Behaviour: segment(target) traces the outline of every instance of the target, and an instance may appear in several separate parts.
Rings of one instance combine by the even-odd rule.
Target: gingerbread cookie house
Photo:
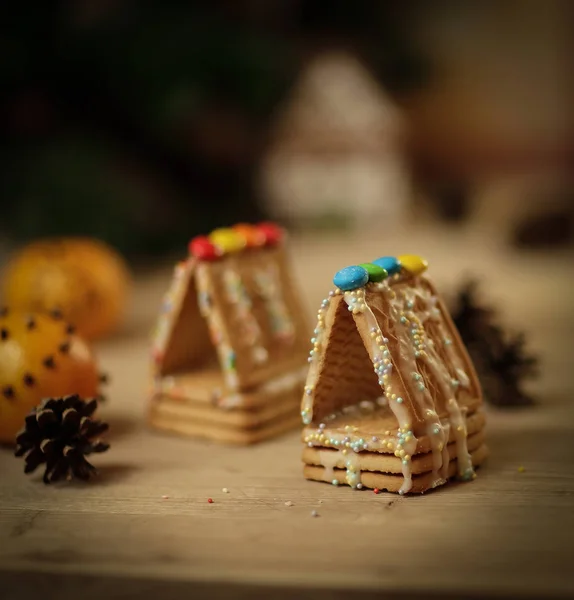
[[[383,257],[372,262],[345,268],[334,276],[335,290],[322,302],[312,344],[310,367],[302,402],[304,476],[309,479],[347,485],[359,489],[364,487],[401,493],[421,493],[441,485],[456,476],[465,481],[475,477],[474,468],[486,458],[482,396],[474,368],[447,310],[431,282],[423,275],[428,264],[418,256],[407,255],[399,257]]]
[[[243,225],[217,230],[206,237],[198,237],[191,241],[189,258],[176,266],[172,284],[164,299],[152,346],[152,386],[149,419],[153,427],[187,435],[208,438],[227,443],[249,444],[274,436],[297,425],[299,418],[299,403],[306,374],[307,326],[291,276],[284,245],[284,230],[273,224],[265,223],[257,226]]]

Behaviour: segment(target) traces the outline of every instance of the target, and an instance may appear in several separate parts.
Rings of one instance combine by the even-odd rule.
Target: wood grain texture
[[[175,598],[183,597],[348,598],[350,590],[363,590],[367,599],[382,591],[395,598],[480,596],[489,592],[497,597],[566,597],[574,594],[571,564],[574,547],[574,386],[571,363],[574,297],[568,275],[572,256],[514,255],[502,248],[485,246],[483,235],[425,230],[410,233],[408,245],[400,230],[385,238],[384,248],[376,238],[294,240],[293,249],[296,276],[303,282],[303,299],[311,315],[329,289],[331,276],[339,268],[391,253],[418,252],[429,257],[431,275],[447,295],[464,271],[488,275],[485,296],[502,301],[503,314],[509,323],[528,328],[530,343],[542,353],[544,372],[536,386],[541,403],[532,409],[508,411],[488,409],[487,433],[490,457],[474,483],[454,484],[421,497],[403,498],[306,481],[302,476],[300,431],[254,447],[238,448],[168,436],[148,430],[145,423],[148,337],[160,298],[170,278],[170,269],[140,280],[131,322],[122,336],[99,344],[102,367],[111,374],[110,399],[101,412],[111,425],[109,453],[94,458],[101,475],[94,483],[48,486],[22,474],[23,465],[6,450],[0,451],[0,588],[19,599],[42,590],[42,598],[72,599],[101,597]]]

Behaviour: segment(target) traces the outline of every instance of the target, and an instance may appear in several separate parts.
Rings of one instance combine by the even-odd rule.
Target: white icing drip
[[[266,307],[272,330],[275,336],[285,341],[293,342],[295,334],[295,327],[290,315],[282,293],[277,266],[273,264],[268,266],[265,270],[256,271],[255,278],[259,291],[265,302]]]
[[[361,472],[358,467],[359,455],[349,450],[340,450],[334,451],[330,450],[319,450],[319,462],[324,468],[324,479],[335,483],[340,483],[335,474],[335,469],[342,457],[346,470],[345,479],[349,486],[356,489],[361,487]]]
[[[238,314],[242,329],[242,335],[245,341],[249,346],[253,361],[258,365],[268,360],[268,352],[262,343],[262,335],[261,330],[253,312],[252,301],[238,272],[228,267],[224,272],[223,277],[227,294],[231,302],[236,305]]]
[[[335,477],[333,476],[335,475],[334,470],[338,461],[339,456],[339,452],[337,452],[326,450],[319,450],[319,461],[324,468],[324,472],[325,478],[332,481]]]
[[[402,464],[403,483],[399,490],[399,494],[405,494],[409,492],[412,487],[412,468],[410,463],[403,461]]]
[[[451,425],[454,429],[457,449],[458,471],[460,476],[465,479],[469,479],[474,478],[474,469],[472,463],[472,459],[468,450],[467,441],[468,434],[467,431],[465,417],[455,398],[450,398],[447,404]]]
[[[436,479],[432,482],[432,487],[434,488],[446,483],[448,476],[448,469],[450,461],[450,458],[448,449],[448,445],[450,433],[450,423],[441,421],[444,434],[445,443],[443,444],[441,458],[442,468],[440,468],[440,477]],[[434,463],[434,455],[433,457],[433,465]],[[427,426],[427,431],[429,429]]]
[[[361,482],[361,472],[358,465],[359,458],[357,453],[347,451],[345,457],[346,477],[346,481],[349,486],[356,489]]]
[[[455,369],[457,374],[458,380],[461,386],[468,389],[470,386],[470,379],[465,371],[461,368],[458,367]],[[458,355],[454,355],[457,356],[458,359]],[[449,356],[450,358],[450,353]]]

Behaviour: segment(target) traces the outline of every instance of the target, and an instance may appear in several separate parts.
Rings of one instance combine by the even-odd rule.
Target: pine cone
[[[481,305],[478,296],[478,284],[472,281],[462,286],[458,294],[457,301],[451,312],[456,326],[473,360],[483,387],[485,399],[493,405],[504,406],[521,406],[533,404],[534,400],[523,388],[524,381],[535,377],[538,373],[538,358],[527,353],[524,333],[519,333],[512,336],[497,322],[497,315],[491,308]]]
[[[43,480],[46,484],[56,481],[64,477],[70,481],[73,477],[83,480],[87,480],[98,471],[86,460],[85,456],[93,453],[106,451],[109,447],[107,443],[92,440],[108,429],[108,424],[91,418],[97,407],[97,400],[93,399],[86,401],[75,395],[60,398],[47,399],[26,417],[24,429],[17,435],[15,455],[19,457],[25,455],[25,473],[31,473],[42,464],[46,464]]]

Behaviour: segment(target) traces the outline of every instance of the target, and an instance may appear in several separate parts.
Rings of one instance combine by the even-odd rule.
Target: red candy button
[[[269,222],[259,223],[258,227],[259,231],[264,235],[266,245],[275,245],[281,242],[283,235],[283,230],[279,226],[274,223]]]
[[[193,239],[192,239],[189,245],[189,252],[195,257],[201,260],[216,260],[220,255],[218,250],[207,236],[199,236]]]

